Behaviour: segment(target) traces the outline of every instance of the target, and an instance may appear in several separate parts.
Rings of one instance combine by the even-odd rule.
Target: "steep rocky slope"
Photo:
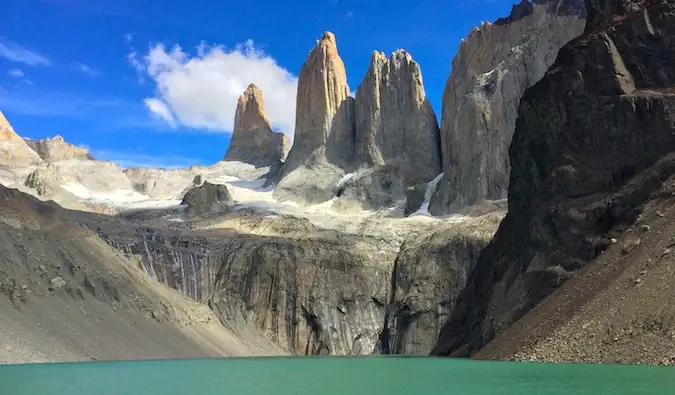
[[[235,121],[233,131],[228,150],[223,160],[228,161],[237,161],[251,164],[257,167],[278,166],[290,149],[290,140],[283,134],[274,132],[266,115],[265,111],[262,91],[252,83],[239,98],[235,115]]]
[[[26,143],[44,160],[48,162],[56,162],[64,160],[76,159],[89,160],[94,160],[93,156],[84,148],[76,146],[65,141],[62,136],[58,135],[53,137],[37,140],[25,139]]]
[[[311,51],[299,74],[296,110],[296,121],[293,145],[278,175],[280,180],[276,186],[275,195],[278,199],[287,199],[310,203],[325,202],[333,196],[335,186],[345,172],[344,168],[350,164],[354,145],[354,99],[350,97],[344,64],[338,54],[336,39],[333,33],[326,32]]]
[[[138,263],[124,257],[92,232],[79,225],[89,214],[66,211],[55,204],[42,202],[23,193],[0,186],[0,322],[0,362],[68,361],[98,359],[132,359],[267,354],[282,353],[281,349],[249,330],[238,335],[222,326],[211,310],[154,281],[139,269]]]
[[[665,1],[588,1],[589,19],[584,35],[564,47],[547,75],[526,93],[522,101],[510,154],[512,168],[509,189],[509,212],[491,243],[483,250],[449,322],[445,325],[434,353],[461,355],[474,353],[505,330],[570,278],[575,278],[515,327],[524,331],[513,343],[505,336],[483,355],[517,355],[513,344],[527,340],[527,333],[536,333],[521,355],[547,359],[637,361],[648,351],[649,338],[659,342],[671,336],[673,313],[669,304],[670,292],[662,287],[668,280],[669,225],[658,218],[670,207],[675,127],[675,2]],[[632,228],[643,212],[653,218],[647,227]],[[611,329],[610,342],[603,345],[606,335],[600,332]],[[644,358],[654,360],[665,355],[660,351]],[[641,237],[654,249],[642,247]],[[607,248],[620,241],[621,247]],[[548,312],[562,315],[553,318]],[[632,356],[630,350],[641,350]]]
[[[520,100],[526,89],[541,79],[548,68],[554,61],[560,47],[583,32],[585,14],[583,0],[524,0],[514,7],[510,16],[498,20],[493,24],[485,23],[479,28],[475,28],[461,44],[452,64],[452,71],[443,94],[441,129],[444,175],[433,198],[430,209],[433,214],[438,215],[456,211],[464,206],[477,204],[484,200],[498,200],[506,197],[509,177],[508,149],[512,139]]]

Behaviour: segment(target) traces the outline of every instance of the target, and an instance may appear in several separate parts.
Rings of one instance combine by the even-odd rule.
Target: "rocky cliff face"
[[[55,162],[74,159],[87,160],[94,160],[93,156],[84,148],[78,147],[67,142],[59,135],[54,136],[56,137],[38,140],[26,139],[26,142],[34,151],[38,153],[43,160],[50,162]]]
[[[354,144],[354,99],[350,97],[344,64],[338,54],[335,37],[331,32],[326,32],[311,51],[299,74],[294,141],[287,158],[280,170],[278,183],[275,190],[275,196],[279,199],[288,199],[309,203],[326,201],[333,196],[335,186],[344,173],[344,169],[350,165]]]
[[[9,122],[0,110],[0,166],[5,166],[9,168],[28,167],[41,163],[41,159],[38,154],[29,147],[26,143],[14,130]]]
[[[292,237],[278,237],[241,234],[223,230],[190,235],[183,232],[171,232],[139,228],[133,233],[100,233],[108,242],[130,255],[141,256],[146,271],[157,280],[181,291],[192,298],[209,304],[219,315],[224,322],[234,325],[247,322],[274,341],[295,353],[304,354],[370,354],[376,351],[378,337],[384,317],[384,309],[396,248],[386,242],[317,232],[315,237],[296,235]],[[380,257],[376,262],[370,257]]]
[[[462,355],[473,353],[534,307],[569,278],[594,269],[585,267],[616,241],[639,217],[648,200],[658,198],[661,186],[675,171],[672,156],[675,145],[675,1],[618,1],[586,1],[590,17],[584,35],[568,44],[561,50],[555,63],[540,82],[528,90],[520,105],[515,135],[510,150],[511,170],[508,213],[491,243],[484,249],[452,316],[442,332],[435,353]],[[628,238],[619,253],[626,255],[640,244],[639,237]]]
[[[428,182],[441,173],[440,133],[434,111],[426,97],[420,67],[405,50],[398,49],[387,59],[383,53],[375,51],[372,55],[368,70],[355,95],[356,120],[355,163],[358,167],[389,164],[401,167],[403,178],[408,185],[419,181]]]
[[[265,113],[262,91],[252,83],[239,98],[235,115],[235,123],[232,136],[228,150],[223,160],[228,161],[238,161],[251,164],[257,167],[264,167],[278,165],[286,156],[290,147],[290,141],[287,136],[274,132]]]
[[[434,347],[442,327],[454,309],[456,297],[464,286],[468,277],[477,261],[480,252],[490,241],[498,224],[502,217],[502,213],[494,213],[475,221],[459,225],[443,225],[437,230],[409,238],[403,243],[397,256],[392,274],[390,296],[385,315],[384,323],[380,339],[380,346],[382,353],[400,354],[425,354]]]
[[[535,0],[522,2],[514,7],[510,17],[498,20],[493,24],[485,23],[479,28],[475,28],[461,44],[452,64],[452,72],[445,88],[442,107],[441,133],[444,175],[433,198],[430,211],[437,215],[455,211],[463,206],[476,204],[484,200],[498,200],[506,197],[509,175],[508,149],[513,135],[519,102],[526,89],[538,81],[554,61],[559,49],[570,40],[580,35],[584,27],[585,8],[582,0]]]
[[[170,226],[141,222],[116,224],[123,219],[107,219],[89,224],[102,238],[126,255],[139,261],[150,276],[211,307],[227,326],[252,325],[260,333],[297,354],[331,354],[335,355],[413,352],[419,354],[428,353],[437,338],[441,323],[452,309],[453,303],[445,294],[462,288],[479,249],[488,242],[501,216],[477,218],[466,224],[446,224],[430,233],[412,230],[403,247],[401,238],[372,234],[349,234],[321,228],[301,219],[231,211],[220,214],[211,221],[176,223]],[[214,223],[232,223],[228,228],[207,226]]]

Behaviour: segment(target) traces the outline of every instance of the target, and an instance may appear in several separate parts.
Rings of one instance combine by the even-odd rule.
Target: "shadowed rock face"
[[[369,68],[356,93],[356,129],[355,162],[358,167],[389,164],[400,168],[405,181],[412,183],[420,181],[428,182],[441,173],[440,133],[434,111],[426,97],[420,67],[406,51],[400,49],[392,53],[388,60],[383,53],[375,51],[372,55]]]
[[[37,140],[26,139],[26,142],[34,151],[38,153],[43,160],[50,162],[55,162],[65,160],[77,159],[88,160],[94,160],[93,156],[85,149],[80,147],[75,146],[65,141],[62,136],[58,135],[54,137]]]
[[[462,43],[453,61],[452,71],[445,88],[442,107],[441,133],[444,175],[431,202],[430,213],[440,215],[455,211],[464,206],[477,204],[484,200],[496,200],[505,198],[508,186],[509,172],[508,148],[512,139],[519,102],[526,89],[538,81],[554,61],[558,50],[566,43],[583,32],[585,14],[583,0],[537,0],[533,2],[525,1],[514,7],[511,15],[492,24],[487,23],[473,30]]]
[[[251,164],[257,167],[264,167],[278,165],[285,157],[290,145],[290,140],[283,134],[274,132],[265,113],[262,91],[252,83],[239,98],[235,116],[235,125],[228,150],[223,160],[228,161],[238,161]]]
[[[354,100],[349,95],[345,67],[338,54],[335,37],[332,33],[326,32],[311,51],[299,74],[296,110],[296,121],[293,145],[279,173],[280,180],[275,190],[275,195],[278,199],[305,202],[320,202],[328,200],[333,196],[336,183],[344,173],[343,169],[350,165],[354,144]]]
[[[208,182],[204,182],[204,183],[191,189],[185,194],[181,203],[183,205],[187,205],[188,212],[192,214],[202,214],[217,210],[234,202],[228,190],[226,185],[212,184]]]
[[[636,221],[644,206],[667,178],[675,173],[673,154],[675,148],[675,1],[618,1],[586,1],[590,18],[583,36],[571,42],[561,50],[555,63],[540,82],[528,90],[521,103],[510,155],[512,168],[509,189],[509,211],[492,242],[484,249],[452,316],[442,332],[435,354],[470,355],[498,335],[611,245],[612,241]]]

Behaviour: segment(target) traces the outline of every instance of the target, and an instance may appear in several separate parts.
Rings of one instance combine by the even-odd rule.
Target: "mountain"
[[[3,258],[0,264],[0,318],[3,324],[0,330],[0,362],[7,363],[25,362],[84,361],[95,359],[131,359],[205,357],[264,354],[283,354],[283,350],[250,331],[236,332],[223,326],[208,308],[153,280],[139,268],[139,262],[131,259],[102,240],[95,232],[80,225],[90,214],[67,211],[52,202],[42,202],[21,192],[0,185],[0,253]]]
[[[251,164],[257,167],[278,166],[287,155],[290,144],[290,140],[283,134],[274,132],[265,113],[262,91],[252,83],[239,98],[236,110],[234,127],[232,136],[224,161],[237,161]]]
[[[10,169],[24,166],[36,165],[42,161],[39,155],[29,147],[26,143],[14,130],[4,114],[0,111],[0,167],[4,167]]]
[[[292,200],[310,204],[323,202],[333,198],[335,185],[345,173],[344,169],[350,165],[354,142],[354,99],[350,97],[344,64],[339,55],[335,35],[326,31],[309,54],[299,73],[294,140],[287,158],[280,170],[279,179],[275,189],[275,198],[283,200]]]
[[[386,164],[395,165],[401,168],[403,178],[408,185],[419,181],[428,182],[441,173],[440,134],[435,114],[425,94],[420,67],[405,50],[400,49],[393,52],[388,60],[383,53],[377,51],[373,52],[368,70],[355,95],[356,123],[355,161],[357,167],[367,167]]]
[[[57,135],[52,138],[48,138],[37,140],[25,139],[26,143],[45,161],[50,162],[55,162],[74,159],[79,159],[94,160],[93,156],[84,148],[75,146],[65,141],[62,136]]]
[[[438,354],[470,355],[485,347],[477,357],[560,361],[672,363],[673,304],[668,285],[672,281],[671,216],[675,142],[675,8],[674,1],[587,1],[589,16],[584,34],[565,46],[544,78],[527,91],[520,105],[515,134],[510,149],[511,170],[508,213],[491,243],[483,250],[434,351]]]
[[[524,0],[513,7],[511,15],[473,29],[462,42],[452,64],[452,71],[445,88],[442,105],[441,132],[444,174],[432,199],[430,210],[435,216],[458,211],[464,207],[479,204],[486,200],[506,199],[510,169],[508,151],[514,131],[519,102],[525,91],[543,77],[562,46],[582,33],[584,26],[585,9],[583,0]]]

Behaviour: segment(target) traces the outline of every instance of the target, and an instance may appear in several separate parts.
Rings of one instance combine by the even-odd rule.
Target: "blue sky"
[[[340,54],[346,66],[350,89],[355,90],[363,77],[373,49],[389,53],[398,48],[406,48],[421,65],[426,91],[436,111],[440,115],[441,98],[452,60],[460,41],[474,25],[508,15],[512,4],[511,0],[417,1],[388,0],[262,1],[255,2],[216,0],[187,1],[181,0],[4,0],[0,36],[0,107],[20,135],[32,138],[42,138],[59,134],[72,143],[89,147],[95,157],[116,161],[127,166],[179,166],[214,163],[222,157],[227,149],[237,97],[251,81],[263,89],[268,115],[276,129],[292,132],[296,77],[309,51],[325,30],[335,32]]]

